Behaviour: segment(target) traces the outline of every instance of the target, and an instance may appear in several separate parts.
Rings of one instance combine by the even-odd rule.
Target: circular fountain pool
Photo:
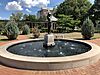
[[[43,45],[43,39],[31,39],[29,40],[25,40],[12,43],[5,45],[0,47],[0,62],[6,65],[13,67],[25,69],[29,69],[44,70],[52,70],[65,69],[79,67],[86,65],[88,65],[94,63],[99,60],[100,54],[100,47],[94,44],[88,42],[82,41],[69,40],[63,39],[55,40],[55,46],[53,47],[44,48]]]
[[[15,54],[20,55],[26,56],[39,57],[57,57],[70,56],[84,53],[89,51],[90,49],[91,51],[91,46],[85,43],[81,43],[76,41],[66,40],[55,40],[55,46],[46,48],[44,47],[43,46],[43,42],[45,41],[41,40],[36,40],[38,41],[31,41],[18,44],[10,46],[11,47],[7,48],[7,52],[8,51]]]

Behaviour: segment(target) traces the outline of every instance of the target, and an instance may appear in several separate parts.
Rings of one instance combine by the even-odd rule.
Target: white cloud
[[[18,3],[22,6],[30,8],[32,7],[32,2],[34,1],[30,0],[19,0],[19,2]]]
[[[0,20],[9,20],[9,18],[5,17],[0,17]]]
[[[3,20],[9,20],[9,18],[5,17],[7,18],[3,18]]]
[[[2,17],[0,17],[0,19],[1,21]]]
[[[37,7],[44,8],[42,7],[47,7],[47,6],[50,2],[50,0],[37,0],[37,4],[38,2]]]
[[[93,4],[94,4],[94,0],[88,0]]]
[[[47,7],[47,6],[50,2],[50,0],[19,0],[19,4],[22,6],[30,8],[33,6],[42,7]]]
[[[50,0],[17,0],[17,1],[8,2],[5,8],[6,8],[6,10],[23,10],[23,8],[22,7],[27,7],[28,8],[34,7],[35,6],[41,8],[47,7],[48,4],[50,4]],[[30,12],[30,10],[28,12]],[[27,11],[27,10],[26,10]]]
[[[5,8],[7,9],[5,10],[21,10],[19,11],[23,10],[22,6],[17,3],[16,1],[11,1],[13,2],[8,2],[8,3]]]
[[[30,13],[33,12],[28,9],[25,10]]]

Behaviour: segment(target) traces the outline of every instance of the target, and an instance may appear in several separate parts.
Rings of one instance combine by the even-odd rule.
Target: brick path
[[[15,42],[15,41],[28,39],[28,36],[26,35],[19,35],[17,39],[15,40],[10,40],[9,42],[9,40],[5,42],[4,40],[4,42],[0,42],[0,45],[3,45],[11,42]]]
[[[0,75],[100,75],[100,60],[94,64],[86,66],[85,66],[78,68],[64,70],[50,71],[43,71],[29,70],[25,70],[13,68],[5,66],[1,64],[0,65]],[[89,40],[89,42],[92,42],[100,46],[100,39],[95,39],[97,40]],[[15,41],[25,39],[27,39],[27,37],[22,35],[20,36],[19,36],[17,40],[13,40]],[[14,42],[13,41],[9,41],[7,42],[0,42],[0,45],[3,45],[10,42]]]

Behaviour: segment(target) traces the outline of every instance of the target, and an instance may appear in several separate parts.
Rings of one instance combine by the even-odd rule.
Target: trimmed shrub
[[[25,35],[26,35],[30,33],[30,29],[28,25],[25,25],[23,28],[22,34]]]
[[[15,21],[11,21],[7,23],[5,27],[5,31],[6,35],[8,38],[8,39],[13,40],[17,38],[19,33],[19,28],[17,27],[17,23],[13,22]]]
[[[94,25],[92,21],[88,18],[83,22],[82,29],[82,34],[84,39],[89,39],[94,36]]]
[[[99,22],[96,27],[96,32],[99,33],[100,33],[100,22]]]
[[[36,27],[34,27],[32,31],[34,38],[38,38],[40,36],[40,32],[38,28]]]

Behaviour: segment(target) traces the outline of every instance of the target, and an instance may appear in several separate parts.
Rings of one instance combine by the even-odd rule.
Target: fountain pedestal
[[[48,47],[55,46],[54,37],[54,35],[52,34],[46,34],[44,37],[44,42],[43,46],[46,47]]]

